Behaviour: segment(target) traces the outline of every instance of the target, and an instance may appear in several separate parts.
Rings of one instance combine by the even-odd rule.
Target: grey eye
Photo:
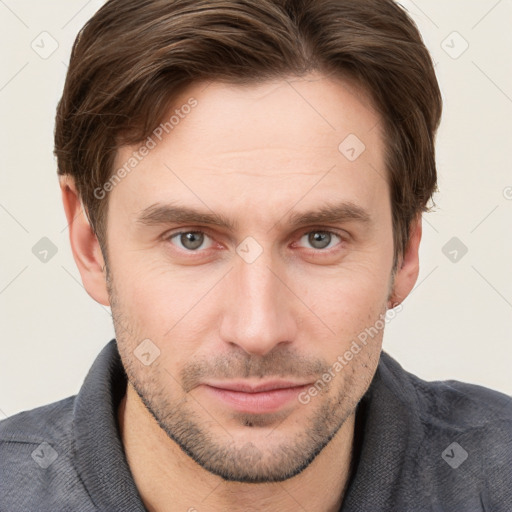
[[[179,242],[181,248],[191,251],[195,251],[202,246],[205,240],[205,233],[198,231],[190,231],[184,232],[177,233],[170,237],[170,239],[177,239]]]
[[[301,239],[307,237],[307,243],[311,245],[315,249],[323,249],[328,248],[333,240],[336,241],[335,238],[341,239],[337,234],[327,231],[312,231],[302,236]]]

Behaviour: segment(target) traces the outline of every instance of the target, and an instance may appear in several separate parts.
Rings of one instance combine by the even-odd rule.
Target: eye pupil
[[[321,249],[326,247],[329,245],[331,236],[329,233],[325,232],[316,231],[310,233],[308,239],[309,237],[309,242],[314,248]]]
[[[187,232],[180,235],[180,241],[185,248],[192,250],[199,248],[203,244],[204,235],[199,232]]]

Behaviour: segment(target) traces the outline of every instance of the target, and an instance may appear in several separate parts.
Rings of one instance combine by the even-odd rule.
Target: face
[[[351,416],[375,373],[381,349],[383,328],[363,343],[361,333],[383,321],[392,287],[393,249],[391,206],[384,168],[384,149],[378,116],[354,84],[311,74],[303,79],[278,80],[251,86],[237,86],[220,83],[194,84],[179,98],[168,118],[178,109],[171,128],[152,136],[155,143],[110,192],[107,227],[109,283],[108,287],[118,346],[130,383],[162,430],[202,467],[226,479],[243,482],[281,481],[303,471]],[[141,144],[119,150],[115,169],[122,168],[140,150]],[[274,390],[256,392],[261,384]],[[251,387],[251,393],[239,391],[243,385]]]

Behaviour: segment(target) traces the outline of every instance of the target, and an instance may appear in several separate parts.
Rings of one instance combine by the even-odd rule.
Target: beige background
[[[422,267],[417,287],[405,302],[403,309],[387,327],[383,346],[405,369],[427,380],[454,379],[476,383],[512,394],[512,236],[512,176],[510,150],[512,139],[512,0],[403,0],[403,4],[415,20],[434,59],[445,102],[443,119],[438,138],[439,193],[435,199],[439,209],[424,217],[424,235],[421,252]],[[77,393],[86,373],[101,348],[114,336],[109,309],[95,303],[84,290],[71,254],[52,152],[55,108],[63,86],[70,48],[78,30],[104,2],[97,0],[65,0],[41,2],[33,0],[0,0],[0,34],[2,54],[0,73],[1,148],[0,203],[1,264],[0,269],[1,354],[0,359],[0,418]],[[31,252],[43,236],[49,239],[58,251],[44,264]],[[461,242],[469,249],[462,257]],[[455,236],[455,246],[445,246]]]

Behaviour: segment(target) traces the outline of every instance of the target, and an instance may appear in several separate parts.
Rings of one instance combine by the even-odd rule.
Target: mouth
[[[212,398],[226,406],[241,412],[256,414],[272,413],[277,411],[295,399],[298,404],[297,395],[308,387],[311,383],[300,383],[285,381],[273,381],[254,385],[244,382],[218,383],[202,384],[200,387]]]

